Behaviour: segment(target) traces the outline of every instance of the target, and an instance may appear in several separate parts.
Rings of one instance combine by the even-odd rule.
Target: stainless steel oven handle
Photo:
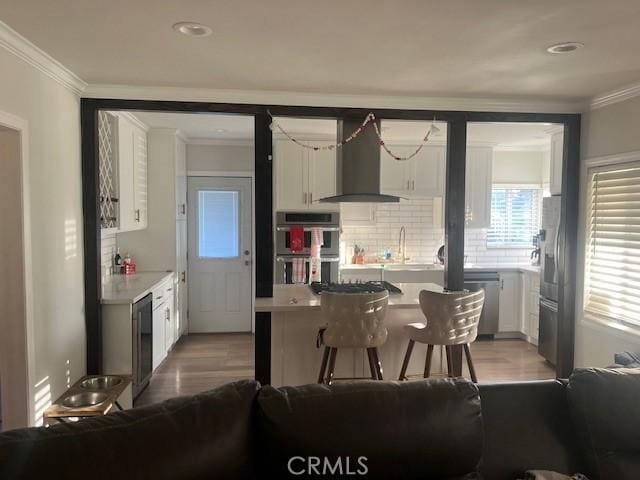
[[[303,229],[305,231],[312,231],[314,228],[319,230],[323,232],[337,232],[341,229],[338,227],[325,227],[317,226],[319,227],[304,226]],[[277,232],[288,232],[290,231],[290,227],[279,226],[275,228]]]
[[[295,258],[302,258],[300,257],[291,257],[277,256],[276,259],[277,262],[288,262],[294,259]],[[320,258],[321,262],[339,262],[339,257],[322,257]],[[309,257],[301,257],[304,258],[307,262],[309,261]]]

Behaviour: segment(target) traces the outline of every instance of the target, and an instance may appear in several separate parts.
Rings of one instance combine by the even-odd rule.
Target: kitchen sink
[[[79,383],[80,388],[91,390],[104,390],[109,389],[121,384],[123,380],[120,377],[112,375],[102,375],[104,376],[99,376],[88,378]]]
[[[81,393],[73,394],[63,399],[62,404],[63,406],[71,408],[76,408],[89,407],[97,405],[103,402],[108,398],[108,394],[103,392],[83,392]]]

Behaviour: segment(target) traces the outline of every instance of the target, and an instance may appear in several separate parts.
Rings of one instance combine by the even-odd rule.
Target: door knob
[[[244,262],[245,266],[249,266],[251,264],[250,260],[245,260]]]
[[[250,251],[249,250],[245,250],[244,253],[244,255],[249,255],[250,253]]]

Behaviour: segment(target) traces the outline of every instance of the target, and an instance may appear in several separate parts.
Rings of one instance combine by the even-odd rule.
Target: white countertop
[[[175,273],[163,271],[165,272],[141,272],[131,275],[115,274],[110,276],[103,282],[102,289],[102,304],[125,304],[134,303],[142,298],[152,291],[157,286],[172,278]]]
[[[442,265],[434,264],[411,264],[389,263],[385,264],[379,263],[371,263],[367,264],[344,264],[339,267],[341,271],[346,271],[379,270],[384,269],[390,271],[441,271],[445,269]],[[517,271],[535,273],[539,273],[541,267],[529,265],[504,263],[505,264],[494,264],[490,265],[476,264],[471,264],[464,267],[465,271]]]
[[[255,303],[255,312],[284,312],[318,310],[320,309],[320,295],[314,294],[308,285],[302,284],[280,284],[273,287],[273,297],[269,298],[256,298]],[[412,308],[417,308],[419,305],[418,295],[421,290],[429,290],[438,292],[442,292],[443,288],[437,284],[429,283],[398,283],[394,285],[402,290],[403,294],[390,294],[389,299],[389,308],[393,309]]]

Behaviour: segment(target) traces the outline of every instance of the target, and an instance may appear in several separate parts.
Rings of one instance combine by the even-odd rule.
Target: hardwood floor
[[[139,406],[154,403],[177,396],[194,394],[214,388],[222,384],[242,379],[254,379],[253,335],[248,333],[232,333],[230,334],[192,334],[181,337],[152,377],[149,385],[136,401],[134,406]]]
[[[137,406],[158,402],[172,397],[198,393],[235,380],[254,378],[253,353],[254,346],[253,335],[244,332],[234,334],[193,334],[182,337],[153,376],[149,385],[136,402]],[[522,340],[478,340],[471,345],[471,352],[479,383],[496,381],[548,379],[555,377],[555,371],[537,352],[536,347]],[[465,364],[464,375],[470,378]],[[434,355],[439,355],[439,347],[435,348]]]

